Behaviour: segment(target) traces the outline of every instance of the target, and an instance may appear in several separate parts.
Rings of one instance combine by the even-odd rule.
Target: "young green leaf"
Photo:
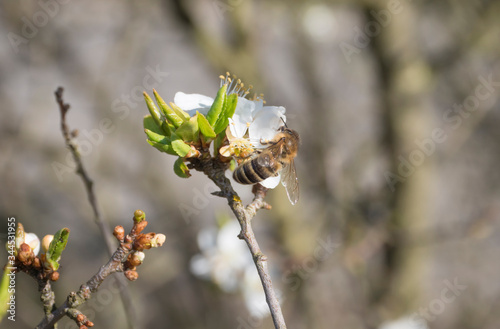
[[[209,111],[208,112],[206,117],[211,126],[214,127],[214,126],[222,111],[223,107],[226,97],[227,84],[224,84],[219,90],[215,99]]]
[[[170,123],[176,128],[180,126],[184,121],[186,121],[184,118],[179,116],[173,109],[169,107],[156,91],[154,88],[153,91],[156,100],[160,108],[167,119],[169,123]]]
[[[214,154],[217,155],[219,154],[219,151],[223,143],[226,136],[225,130],[223,133],[217,135],[217,136],[214,141]]]
[[[177,154],[173,149],[171,144],[163,144],[156,142],[152,141],[148,139],[147,141],[149,144],[157,149],[162,152],[173,155],[177,155]]]
[[[183,141],[180,137],[175,134],[172,134],[172,139],[171,144],[173,149],[180,157],[184,157],[191,151],[191,147]]]
[[[170,143],[170,139],[163,135],[159,134],[156,133],[148,129],[145,129],[145,132],[148,137],[149,140],[165,145]]]
[[[187,121],[182,124],[175,132],[175,134],[183,139],[184,141],[197,143],[199,140],[199,126],[196,117],[192,117]]]
[[[171,107],[179,117],[183,118],[184,122],[185,121],[190,119],[190,115],[175,104],[176,103],[170,102],[170,105]]]
[[[59,266],[59,262],[61,255],[67,244],[69,236],[70,230],[67,228],[63,228],[56,233],[50,245],[46,255],[46,260],[49,262],[50,266],[53,270],[57,270]]]
[[[184,162],[183,158],[180,157],[175,161],[174,166],[174,171],[179,177],[184,178],[189,178],[191,175],[187,166]]]
[[[151,115],[145,115],[143,119],[143,124],[144,128],[154,132],[158,134],[164,134],[164,132],[161,128],[157,126],[154,120]]]
[[[146,92],[143,92],[144,98],[146,102],[148,109],[153,119],[155,124],[159,127],[161,127],[161,115],[158,109],[151,98],[150,97]]]
[[[237,94],[232,94],[228,96],[227,96],[223,105],[223,108],[221,114],[218,119],[215,125],[214,126],[214,130],[216,134],[218,134],[224,130],[225,130],[229,123],[229,118],[231,118],[234,114],[237,104],[238,97]]]
[[[14,295],[13,294],[14,290],[10,284],[11,276],[11,272],[15,272],[14,267],[5,266],[2,277],[0,283],[0,322],[7,312],[8,307],[10,306],[9,303],[13,299]]]
[[[215,138],[216,134],[208,121],[204,115],[198,112],[197,113],[197,118],[199,129],[203,136],[204,136],[208,138]]]

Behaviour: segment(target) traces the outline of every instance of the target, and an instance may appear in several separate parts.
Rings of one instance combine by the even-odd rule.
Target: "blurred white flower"
[[[392,321],[388,321],[380,325],[379,329],[428,329],[428,326],[425,320],[422,318],[417,321],[411,317],[404,317]]]
[[[218,231],[212,228],[203,230],[198,234],[198,243],[201,253],[193,257],[190,262],[190,269],[192,273],[200,278],[214,282],[225,292],[242,292],[248,310],[254,316],[263,317],[268,315],[267,305],[261,282],[250,254],[244,242],[236,237],[240,231],[240,225],[235,221],[230,221],[221,227]]]
[[[213,230],[201,231],[198,237],[198,243],[202,253],[193,257],[190,264],[192,273],[202,278],[211,280],[226,292],[234,292],[238,291],[241,278],[245,268],[249,264],[253,264],[251,257],[246,248],[245,243],[237,238],[239,231],[239,224],[233,221],[226,224],[217,232]]]
[[[33,251],[34,255],[36,256],[38,253],[40,249],[40,241],[36,234],[32,233],[26,233],[25,236],[24,243],[28,244]]]

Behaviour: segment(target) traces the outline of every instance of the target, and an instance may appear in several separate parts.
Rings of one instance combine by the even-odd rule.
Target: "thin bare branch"
[[[61,120],[61,129],[66,145],[71,152],[76,165],[76,172],[82,179],[87,193],[88,199],[94,214],[94,219],[100,230],[103,238],[106,244],[109,255],[113,255],[114,247],[111,236],[111,232],[108,225],[103,220],[100,213],[94,189],[94,183],[87,173],[84,166],[77,146],[72,137],[73,133],[71,133],[66,122],[66,115],[71,105],[64,103],[63,96],[63,88],[59,87],[55,92],[56,100],[60,108]],[[128,322],[131,329],[138,328],[134,308],[131,301],[131,297],[124,278],[120,276],[118,280],[120,287],[120,293],[126,316],[128,317]]]
[[[251,224],[251,220],[260,208],[269,209],[271,208],[264,200],[267,190],[259,184],[255,185],[253,191],[255,196],[253,201],[246,208],[229,181],[225,176],[225,172],[228,167],[227,163],[220,162],[215,159],[210,157],[204,158],[199,159],[192,159],[191,162],[193,168],[206,174],[221,190],[213,194],[226,198],[241,227],[241,231],[238,237],[245,241],[251,253],[259,275],[263,287],[274,325],[276,329],[287,329],[278,298],[273,288],[272,282],[267,263],[267,258],[262,252],[255,237]]]
[[[76,292],[71,292],[68,296],[66,301],[58,308],[46,317],[37,325],[36,329],[45,329],[52,328],[60,319],[66,315],[76,321],[79,327],[83,325],[88,326],[92,326],[90,320],[76,309],[90,299],[93,293],[97,291],[99,287],[107,277],[116,272],[122,272],[127,269],[127,258],[132,250],[142,250],[142,247],[138,247],[138,243],[142,243],[144,236],[141,232],[147,224],[147,221],[138,222],[134,221],[134,225],[129,234],[124,237],[117,237],[120,243],[119,247],[114,252],[106,265],[101,266],[97,273],[92,276],[87,282],[81,285],[80,289]]]

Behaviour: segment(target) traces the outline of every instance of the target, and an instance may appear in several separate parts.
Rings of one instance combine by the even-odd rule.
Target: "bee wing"
[[[281,173],[281,183],[286,189],[288,197],[292,205],[296,204],[299,198],[299,185],[294,163],[293,158],[289,163],[283,166]]]

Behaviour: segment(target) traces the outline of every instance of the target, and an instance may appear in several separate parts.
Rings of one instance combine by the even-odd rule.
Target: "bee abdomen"
[[[245,162],[238,167],[236,169],[233,174],[233,178],[240,184],[253,184],[261,182],[267,178],[275,175],[275,173],[265,167],[261,166],[257,163],[257,159],[252,159],[252,160]]]

